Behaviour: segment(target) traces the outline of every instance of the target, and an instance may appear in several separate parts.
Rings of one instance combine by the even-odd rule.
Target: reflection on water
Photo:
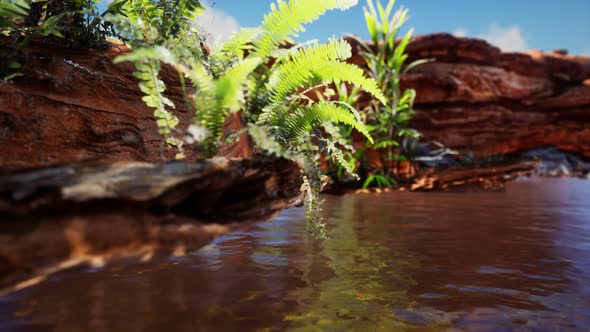
[[[286,211],[274,221],[260,224],[241,232],[232,233],[187,257],[130,266],[120,265],[97,271],[66,272],[41,285],[0,299],[0,331],[140,331],[285,330],[331,330],[426,331],[455,330],[492,331],[533,330],[551,331],[590,330],[590,181],[558,179],[525,181],[512,184],[504,193],[399,193],[326,197],[325,213],[333,238],[323,242],[312,241],[305,232],[303,211],[298,209]]]

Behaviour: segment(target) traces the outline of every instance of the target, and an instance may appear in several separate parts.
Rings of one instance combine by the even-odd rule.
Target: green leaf
[[[273,67],[273,72],[269,80],[268,85],[273,95],[272,102],[274,103],[285,99],[291,93],[298,88],[306,85],[312,82],[315,74],[328,62],[348,59],[352,54],[351,46],[345,41],[341,39],[334,39],[325,44],[321,44],[315,43],[310,47],[302,49],[294,54],[280,65]]]
[[[343,81],[350,83],[361,88],[372,95],[383,104],[387,100],[379,88],[376,81],[365,76],[364,71],[358,66],[342,62],[330,61],[313,68],[314,74],[321,79],[322,82],[333,82],[337,84]]]
[[[243,99],[242,92],[244,83],[250,74],[262,63],[262,59],[257,57],[251,57],[230,68],[222,78],[216,82],[216,93],[219,98],[221,108],[228,108],[232,111],[236,111],[240,109]]]
[[[261,38],[255,42],[256,56],[263,58],[268,57],[280,44],[291,36],[292,37],[305,30],[303,25],[313,22],[327,11],[336,9],[345,10],[357,4],[357,0],[324,0],[320,1],[314,0],[292,0],[288,2],[281,0],[277,0],[277,3],[272,3],[270,13],[264,16],[263,22],[260,26],[261,34]]]
[[[406,66],[402,72],[404,74],[416,67],[420,65],[435,61],[435,59],[431,58],[427,59],[422,59],[411,62],[410,64]]]
[[[293,112],[288,114],[281,124],[281,129],[285,129],[287,138],[293,139],[301,136],[323,122],[336,123],[344,124],[352,127],[364,135],[372,144],[373,140],[369,132],[363,123],[356,120],[355,116],[347,109],[335,103],[327,102],[321,102],[310,107],[300,108]]]

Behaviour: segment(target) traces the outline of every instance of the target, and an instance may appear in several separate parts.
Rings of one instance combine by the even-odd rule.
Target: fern
[[[174,67],[178,71],[185,96],[186,105],[190,105],[191,101],[186,90],[185,78],[189,79],[192,85],[208,92],[208,98],[201,96],[200,100],[207,102],[203,105],[208,109],[216,105],[212,96],[214,88],[207,71],[201,64],[199,59],[202,55],[202,51],[199,47],[199,39],[188,23],[203,8],[198,0],[176,0],[172,1],[156,0],[117,0],[108,7],[106,18],[113,24],[120,35],[125,37],[132,50],[129,54],[117,57],[115,62],[129,61],[134,63],[137,71],[134,75],[140,79],[140,88],[145,96],[142,98],[149,108],[153,108],[159,131],[169,145],[174,146],[179,150],[177,158],[185,157],[182,151],[183,140],[176,137],[180,131],[176,128],[179,122],[177,117],[171,112],[175,105],[163,95],[166,86],[158,77],[160,69],[160,63],[166,63]],[[220,122],[205,113],[201,122],[214,123]]]
[[[256,56],[263,58],[270,56],[273,50],[277,49],[279,45],[292,36],[305,30],[303,25],[313,22],[327,11],[335,9],[345,10],[357,4],[357,0],[324,0],[320,2],[316,0],[292,0],[287,2],[283,0],[278,0],[276,4],[271,3],[271,12],[265,16],[261,25],[262,37],[255,42]]]
[[[163,95],[166,87],[164,83],[158,76],[160,69],[160,62],[172,64],[176,64],[176,60],[171,52],[167,49],[161,46],[153,46],[134,50],[130,53],[122,56],[117,57],[114,61],[116,63],[127,61],[133,62],[137,70],[134,74],[140,81],[139,86],[144,95],[142,99],[148,107],[153,108],[159,133],[163,136],[168,144],[175,146],[179,149],[179,153],[176,157],[182,157],[182,141],[174,137],[173,133],[179,122],[178,118],[169,111],[168,108],[174,109],[175,105],[171,100]]]
[[[138,28],[155,28],[163,40],[174,37],[187,28],[191,20],[204,9],[199,0],[118,0],[110,5],[121,9],[120,14],[129,18]],[[152,40],[154,39],[153,35],[146,38]]]
[[[250,57],[230,68],[223,77],[216,82],[217,95],[220,96],[220,108],[228,108],[232,111],[238,111],[244,102],[243,95],[243,85],[250,74],[262,63],[262,59],[255,57]]]
[[[197,63],[193,68],[197,71],[187,75],[197,89],[195,104],[198,110],[195,114],[195,122],[208,129],[211,135],[204,143],[204,147],[207,154],[213,154],[218,146],[219,140],[223,134],[222,129],[226,117],[230,111],[238,111],[244,103],[243,88],[247,81],[248,77],[261,63],[261,59],[257,58],[250,58],[238,63],[229,69],[222,78],[215,80],[205,71],[203,66]]]
[[[139,34],[143,39],[132,41],[133,52],[118,60],[135,62],[146,102],[155,111],[162,134],[173,143],[181,144],[172,140],[177,120],[171,112],[173,105],[163,95],[163,86],[156,76],[161,62],[167,63],[176,68],[183,78],[189,80],[187,98],[195,109],[194,122],[188,131],[196,133],[193,142],[199,142],[198,149],[207,156],[215,155],[225,134],[223,129],[227,116],[234,112],[243,112],[241,116],[249,121],[247,131],[253,139],[257,152],[285,157],[303,162],[309,187],[308,220],[310,227],[317,236],[326,237],[325,229],[321,223],[319,193],[322,187],[321,172],[317,166],[318,154],[326,154],[354,175],[353,164],[347,161],[342,150],[350,146],[341,142],[335,133],[341,129],[336,124],[349,127],[363,134],[372,142],[371,136],[358,111],[344,101],[329,101],[333,90],[328,89],[316,99],[311,97],[318,87],[345,82],[356,86],[375,96],[378,101],[386,100],[375,82],[364,76],[363,71],[343,62],[351,56],[351,47],[346,41],[334,39],[325,44],[314,43],[279,51],[279,45],[290,37],[304,30],[303,25],[316,19],[327,10],[344,9],[356,4],[357,0],[289,0],[277,0],[258,28],[244,30],[234,35],[228,43],[216,49],[207,56],[195,58],[199,51],[184,44],[182,38],[191,31],[187,28],[171,35],[160,20],[168,9],[159,2],[147,0],[125,0],[124,8],[132,25],[128,35],[134,39]],[[163,44],[161,49],[150,44]]]
[[[283,124],[284,134],[287,139],[296,139],[302,136],[302,134],[325,122],[345,124],[354,128],[367,137],[368,140],[373,142],[369,132],[363,123],[359,122],[354,115],[347,109],[335,103],[327,102],[321,102],[310,107],[300,108],[288,115]]]
[[[261,112],[258,116],[257,121],[254,123],[257,125],[266,125],[271,123],[275,123],[278,119],[278,114],[285,114],[288,110],[287,106],[284,104],[284,100],[280,102],[276,102],[269,105],[263,108]]]
[[[351,64],[340,62],[336,62],[332,61],[324,64],[315,71],[316,75],[321,78],[323,82],[333,82],[338,84],[343,81],[349,83],[351,83],[361,88],[372,95],[374,97],[381,103],[386,104],[386,98],[378,86],[376,81],[370,78],[366,77],[363,70],[357,66]]]
[[[354,169],[354,163],[345,159],[344,153],[342,149],[337,146],[335,141],[329,140],[324,140],[326,144],[326,148],[327,152],[331,157],[333,161],[341,167],[350,175],[356,180],[360,179],[359,178]]]
[[[269,154],[270,155],[274,155],[278,157],[289,158],[289,159],[294,157],[289,150],[285,149],[283,145],[277,141],[275,136],[272,133],[277,127],[263,126],[248,124],[248,132],[252,138],[255,144],[256,148]]]
[[[268,86],[270,91],[272,104],[263,109],[257,120],[258,124],[272,123],[281,118],[281,114],[287,112],[288,108],[282,107],[281,103],[298,88],[319,81],[323,83],[334,83],[339,84],[343,81],[355,84],[373,95],[379,100],[384,102],[385,98],[379,89],[376,82],[365,77],[363,70],[355,66],[338,61],[348,59],[351,54],[351,46],[344,40],[332,40],[328,44],[322,45],[315,44],[310,48],[301,50],[282,62],[274,71],[269,80]],[[327,109],[320,107],[321,111],[327,110],[331,111],[336,110],[340,113],[331,114],[329,112],[316,114],[313,116],[335,117],[335,121],[350,125],[361,132],[367,133],[366,129],[361,124],[360,116],[356,110],[344,102],[340,102],[340,106],[348,107],[352,111],[343,113],[341,107],[331,106]],[[308,122],[307,125],[300,128],[300,130],[308,130],[312,127]],[[343,114],[347,116],[347,121],[340,121],[344,118],[337,118]],[[304,113],[308,115],[298,120],[309,119],[309,113]],[[351,113],[355,118],[350,119]],[[319,111],[315,107],[312,111]],[[301,111],[295,113],[301,114]]]
[[[223,44],[219,51],[214,53],[213,56],[223,57],[235,59],[235,58],[242,59],[244,56],[244,51],[253,49],[252,42],[260,32],[260,30],[256,28],[242,28],[239,32],[235,33],[231,36],[230,40]]]
[[[175,141],[172,137],[172,132],[179,122],[178,118],[168,111],[167,107],[174,109],[174,103],[162,94],[165,89],[165,85],[158,77],[160,67],[159,62],[152,61],[148,62],[139,62],[135,64],[138,71],[134,74],[140,81],[139,87],[145,95],[142,99],[148,107],[154,108],[154,114],[159,129],[159,133],[165,137],[168,143],[172,143],[172,145],[177,145]]]
[[[274,95],[272,101],[275,102],[282,100],[297,88],[311,82],[314,76],[314,71],[317,71],[320,66],[329,61],[336,60],[346,60],[352,55],[351,47],[346,41],[335,39],[326,44],[322,45],[316,43],[311,47],[298,52],[273,70],[274,72],[269,79],[269,88]]]

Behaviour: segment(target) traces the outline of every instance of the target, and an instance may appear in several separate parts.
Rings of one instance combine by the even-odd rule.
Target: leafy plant
[[[19,71],[21,65],[17,60],[19,52],[29,43],[31,39],[37,36],[46,36],[53,35],[59,37],[64,37],[58,24],[59,18],[58,16],[47,18],[34,27],[30,27],[22,24],[30,17],[31,5],[31,1],[27,0],[5,0],[0,3],[0,38],[6,38],[2,45],[0,45],[0,76],[3,80],[7,81],[22,75]]]
[[[197,114],[201,125],[208,128],[212,135],[208,144],[216,144],[221,136],[220,127],[229,111],[245,110],[243,115],[250,124],[250,134],[255,130],[266,134],[252,136],[258,148],[297,160],[305,166],[308,218],[308,228],[317,237],[325,237],[326,233],[321,222],[319,194],[322,186],[321,173],[317,165],[318,155],[326,155],[338,163],[344,162],[341,149],[334,136],[330,135],[332,124],[341,124],[355,129],[371,141],[372,139],[359,114],[350,104],[342,101],[331,101],[325,94],[314,95],[322,87],[343,82],[354,84],[381,101],[386,101],[375,81],[365,76],[362,69],[344,62],[352,55],[351,45],[342,40],[334,39],[325,44],[314,42],[301,47],[297,46],[286,49],[279,49],[280,44],[303,29],[303,24],[315,20],[327,10],[348,8],[357,2],[348,0],[335,0],[319,2],[311,0],[277,1],[258,29],[258,35],[249,29],[238,34],[216,53],[212,53],[210,57],[217,63],[231,63],[228,69],[216,79],[211,75],[194,85],[202,87],[196,92],[200,105],[210,103]],[[264,149],[270,142],[274,145],[274,149]]]
[[[213,50],[207,57],[185,57],[178,51],[186,47],[179,47],[167,40],[158,46],[144,45],[140,48],[135,48],[132,54],[119,57],[117,61],[132,61],[136,63],[146,63],[153,60],[167,63],[175,67],[190,84],[192,91],[188,94],[195,110],[193,127],[205,134],[200,139],[199,149],[206,155],[214,155],[218,149],[224,135],[223,128],[226,117],[233,112],[238,112],[248,124],[246,130],[251,134],[257,153],[268,153],[297,160],[305,167],[308,217],[310,232],[319,237],[326,237],[319,213],[319,195],[322,185],[321,173],[317,164],[319,155],[327,155],[337,163],[345,161],[339,145],[330,134],[333,124],[348,126],[365,135],[368,142],[372,139],[359,114],[350,104],[342,101],[332,101],[321,95],[314,95],[319,88],[334,83],[346,82],[358,86],[381,102],[386,100],[375,81],[367,77],[362,69],[344,62],[352,53],[351,46],[343,40],[334,39],[325,44],[311,43],[302,46],[296,45],[289,48],[281,47],[289,38],[304,30],[303,25],[315,20],[328,10],[346,9],[356,4],[356,0],[327,0],[320,2],[313,0],[278,0],[257,29],[244,29],[233,36],[230,41]],[[168,104],[158,93],[159,89],[143,89],[151,95],[147,99],[159,112]]]
[[[395,180],[389,177],[377,174],[372,174],[365,180],[363,184],[362,189],[366,189],[369,188],[374,182],[380,188],[386,188],[390,187],[396,183]]]
[[[62,46],[73,48],[87,48],[102,49],[108,45],[105,38],[116,34],[116,32],[108,21],[104,20],[104,16],[109,12],[98,13],[97,3],[101,0],[29,0],[30,6],[30,10],[23,23],[24,26],[35,30],[46,21],[51,20],[55,21],[60,33],[60,40],[53,40]]]
[[[371,37],[371,44],[356,38],[363,50],[362,55],[367,64],[365,68],[368,75],[380,84],[379,88],[387,99],[385,103],[371,101],[362,113],[373,141],[367,140],[354,152],[350,152],[346,155],[352,162],[359,164],[359,172],[364,180],[364,187],[370,187],[373,183],[380,187],[390,186],[394,183],[391,165],[395,160],[406,159],[394,151],[402,139],[409,138],[416,138],[420,135],[409,127],[409,121],[414,112],[413,105],[416,93],[413,89],[400,90],[400,76],[415,67],[430,60],[419,60],[406,64],[407,56],[405,51],[413,32],[412,28],[398,42],[397,37],[402,26],[407,20],[408,9],[400,9],[394,12],[395,0],[390,0],[385,7],[379,2],[375,5],[372,0],[367,0],[367,5],[364,9],[364,15],[367,28]],[[381,159],[382,169],[371,169],[366,156],[367,149],[377,150]],[[358,91],[340,91],[347,98],[354,98]],[[351,137],[348,132],[344,137]]]
[[[204,55],[200,47],[200,38],[197,31],[190,25],[190,20],[201,13],[203,8],[198,0],[189,0],[162,1],[154,0],[117,0],[110,5],[108,10],[109,14],[104,18],[115,25],[119,37],[127,43],[132,49],[130,53],[116,58],[115,63],[126,61],[133,62],[137,70],[135,75],[140,81],[139,85],[141,90],[145,95],[142,99],[154,112],[160,134],[164,137],[166,143],[177,148],[178,152],[175,156],[179,159],[184,157],[183,148],[184,144],[182,132],[176,129],[180,120],[170,111],[176,107],[173,102],[163,94],[166,86],[159,76],[162,63],[166,63],[175,67],[179,72],[182,84],[186,92],[184,81],[185,73],[191,76],[187,71],[191,62],[199,62]]]
[[[0,2],[0,27],[3,28],[8,27],[12,28],[16,28],[15,20],[23,19],[27,16],[30,9],[29,1],[23,0],[8,0]]]
[[[204,8],[201,4],[199,0],[116,0],[108,6],[111,12],[127,18],[131,24],[131,27],[136,28],[141,34],[137,37],[125,40],[130,43],[131,41],[156,44],[169,41],[169,39],[178,37],[183,33],[191,29],[190,24],[191,20],[200,14]]]

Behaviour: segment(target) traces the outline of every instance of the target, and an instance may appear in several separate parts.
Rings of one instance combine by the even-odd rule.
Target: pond
[[[530,179],[512,183],[502,192],[424,193],[399,192],[325,197],[325,219],[331,232],[331,240],[315,242],[306,234],[303,209],[288,209],[273,221],[257,224],[225,236],[187,256],[131,265],[121,264],[97,270],[70,271],[53,276],[49,281],[0,299],[0,331],[211,331],[282,330],[303,331],[344,330],[398,331],[529,331],[590,331],[590,181],[570,179]]]

